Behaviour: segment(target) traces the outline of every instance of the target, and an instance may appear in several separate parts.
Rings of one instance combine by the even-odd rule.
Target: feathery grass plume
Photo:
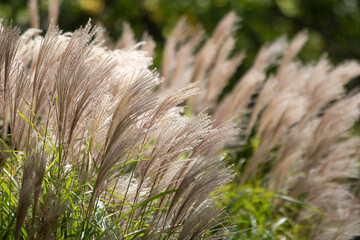
[[[237,29],[237,24],[239,19],[234,12],[230,12],[218,25],[213,34],[209,39],[204,42],[204,36],[203,32],[199,26],[192,28],[187,24],[184,18],[180,20],[171,35],[166,42],[164,49],[162,72],[165,82],[163,86],[169,88],[177,88],[185,85],[190,82],[199,82],[201,91],[200,95],[196,96],[192,99],[194,110],[197,113],[206,108],[210,108],[216,105],[217,99],[228,81],[244,58],[244,54],[240,53],[230,57],[234,48],[235,42],[234,34]]]
[[[1,101],[0,114],[2,115],[3,127],[1,136],[5,140],[7,136],[8,132],[7,126],[9,121],[9,115],[10,109],[8,104],[11,100],[12,85],[13,85],[11,80],[16,77],[15,75],[19,74],[15,69],[17,64],[15,60],[15,56],[19,43],[19,38],[20,30],[17,28],[12,28],[11,23],[8,27],[6,21],[4,26],[0,27],[0,32],[2,36],[0,39],[0,53],[2,54],[2,58],[0,60],[0,70],[1,76],[0,80],[1,88]]]
[[[179,20],[172,33],[167,40],[164,47],[163,57],[162,72],[162,76],[164,77],[165,81],[162,88],[174,88],[183,86],[191,82],[191,77],[193,73],[192,65],[194,61],[193,54],[195,52],[196,48],[203,39],[203,31],[198,25],[193,29],[186,23],[186,19],[184,17]]]
[[[57,25],[59,14],[60,4],[59,0],[50,0],[48,6],[48,22],[54,24],[52,25]]]
[[[233,47],[233,35],[236,17],[231,12],[219,25],[209,40],[197,51],[195,50],[204,39],[204,34],[199,30],[191,36],[187,36],[190,28],[182,18],[167,41],[164,50],[164,60],[162,72],[166,82],[163,86],[168,88],[177,87],[192,81],[199,81],[200,89],[207,89],[191,102],[191,108],[195,113],[207,108],[213,109],[213,123],[215,127],[227,120],[241,115],[240,123],[246,131],[241,142],[260,142],[254,148],[254,152],[247,162],[244,170],[240,174],[241,184],[248,182],[260,171],[264,174],[263,186],[278,193],[287,193],[291,196],[315,207],[324,213],[323,217],[304,209],[299,214],[297,221],[310,225],[312,217],[316,226],[310,233],[304,230],[301,234],[317,239],[331,238],[338,239],[348,239],[357,234],[358,223],[349,223],[359,217],[359,205],[352,190],[352,179],[359,179],[358,164],[359,144],[356,136],[350,136],[348,132],[360,115],[358,95],[346,96],[344,85],[354,78],[360,75],[360,65],[354,61],[349,61],[335,67],[331,66],[325,55],[316,63],[304,65],[295,59],[308,38],[306,31],[302,31],[288,44],[284,38],[280,38],[270,45],[266,45],[260,49],[252,68],[242,77],[231,92],[216,107],[217,96],[240,63],[240,60],[233,65],[232,70],[225,71],[226,62]],[[262,166],[270,163],[270,171],[264,173]],[[274,74],[268,74],[269,66],[277,67]],[[220,45],[218,32],[222,32],[222,40]],[[182,79],[177,77],[177,72],[182,72]],[[222,71],[230,74],[218,74]],[[276,208],[282,205],[274,203]],[[184,57],[189,58],[185,62]],[[346,237],[342,238],[342,232]],[[219,88],[214,90],[215,85]],[[329,197],[332,201],[328,202]]]
[[[247,107],[250,101],[252,95],[262,82],[265,78],[265,73],[268,67],[275,64],[281,54],[287,46],[286,40],[282,37],[269,46],[263,46],[260,50],[256,58],[252,68],[242,77],[231,92],[232,93],[228,94],[218,107],[216,107],[213,116],[215,120],[215,125],[225,121],[240,113],[244,114]],[[270,87],[266,87],[267,90]]]
[[[353,147],[348,157],[335,155],[332,149],[336,149],[359,116],[359,100],[357,95],[349,98],[343,98],[344,91],[343,85],[353,78],[359,75],[360,66],[355,62],[349,62],[332,69],[323,57],[317,65],[302,66],[297,62],[292,60],[299,51],[305,40],[305,35],[301,33],[291,43],[282,60],[275,76],[270,78],[264,85],[257,98],[247,130],[248,135],[255,129],[255,138],[261,141],[246,166],[241,176],[242,183],[246,182],[250,176],[260,170],[263,163],[272,161],[268,186],[278,192],[287,190],[292,197],[299,198],[324,212],[325,216],[318,218],[317,227],[311,234],[313,238],[321,239],[325,236],[330,236],[328,230],[333,233],[334,239],[338,239],[335,233],[342,232],[344,222],[350,222],[359,217],[358,204],[350,188],[352,178],[358,178],[358,171],[349,168],[345,169],[338,168],[339,172],[344,172],[337,179],[326,177],[335,174],[331,169],[338,165],[351,166],[357,169],[359,156],[356,152],[357,145],[352,144]],[[318,163],[327,162],[326,166],[323,166],[321,176],[317,170]],[[347,232],[349,238],[357,234],[355,230]],[[336,213],[340,210],[349,213],[341,216]],[[338,151],[346,152],[343,145]],[[270,152],[274,153],[274,158],[270,158]],[[325,160],[331,155],[333,160]],[[330,192],[333,201],[329,202]],[[307,186],[304,181],[311,181]],[[259,122],[255,127],[255,121]],[[303,189],[302,193],[297,189]]]
[[[190,96],[200,93],[195,84],[189,84],[175,91],[171,90],[159,95],[155,90],[161,82],[156,72],[148,69],[152,61],[147,52],[133,48],[111,50],[104,45],[102,30],[89,24],[73,32],[64,34],[53,24],[42,37],[39,30],[30,29],[20,36],[19,29],[1,24],[0,41],[1,102],[3,129],[0,179],[1,203],[1,238],[24,239],[28,238],[47,239],[69,238],[154,239],[192,239],[210,235],[211,228],[215,227],[221,233],[224,212],[214,202],[220,195],[211,194],[233,178],[232,170],[225,166],[217,154],[228,139],[238,134],[235,125],[229,121],[213,129],[210,116],[203,113],[190,118],[182,114],[183,107],[177,107]]]
[[[136,44],[135,35],[132,29],[131,28],[129,23],[125,22],[123,24],[123,30],[121,38],[119,38],[115,46],[116,49],[125,49],[131,47],[132,47]]]
[[[118,49],[127,50],[136,49],[147,52],[147,56],[152,57],[156,56],[155,55],[155,47],[156,45],[152,37],[146,32],[143,33],[141,42],[136,42],[135,35],[129,23],[125,22],[123,24],[123,30],[121,35],[118,39],[115,44],[112,44],[110,38],[107,42],[107,46],[109,46],[114,49]]]
[[[37,28],[38,30],[40,21],[39,13],[38,0],[29,0],[28,3],[28,10],[30,18],[30,26],[33,28]]]

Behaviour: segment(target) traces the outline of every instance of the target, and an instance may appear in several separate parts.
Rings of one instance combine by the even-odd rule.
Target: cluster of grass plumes
[[[360,94],[356,91],[346,93],[344,86],[352,79],[360,75],[360,65],[354,60],[333,67],[324,55],[319,61],[304,65],[296,57],[307,40],[307,31],[300,32],[290,43],[283,37],[261,48],[252,66],[227,95],[218,102],[224,87],[242,62],[246,54],[234,52],[239,19],[232,11],[219,24],[209,39],[199,26],[191,27],[182,18],[165,44],[161,71],[162,83],[156,72],[149,70],[155,45],[150,36],[144,34],[143,41],[138,44],[129,25],[125,23],[123,35],[115,44],[108,38],[104,29],[87,26],[72,33],[63,34],[52,25],[43,38],[38,29],[30,29],[20,36],[19,30],[5,25],[1,27],[0,44],[1,102],[2,136],[0,161],[1,171],[1,237],[30,238],[142,238],[146,239],[169,238],[189,239],[223,237],[225,229],[222,209],[216,208],[213,201],[222,193],[213,191],[231,180],[231,170],[215,156],[224,146],[226,140],[232,139],[231,161],[237,165],[238,181],[232,185],[230,213],[241,212],[236,238],[271,238],[270,233],[282,224],[295,225],[297,233],[279,233],[276,237],[323,239],[348,239],[360,234],[360,202],[354,185],[359,178],[359,139],[349,131],[359,117]],[[33,28],[37,26],[38,19],[35,0],[29,5]],[[270,224],[263,219],[264,226],[258,226],[253,212],[260,212],[269,217]],[[236,141],[231,137],[236,133],[230,120],[235,118],[243,130]],[[256,229],[263,227],[272,228],[263,235],[256,234]],[[249,196],[265,197],[253,205]],[[272,225],[272,214],[281,215]],[[56,11],[49,11],[49,16],[56,19]],[[58,2],[53,0],[49,6],[58,7]],[[185,100],[191,108],[180,107]],[[296,207],[289,208],[289,202],[297,203]],[[266,210],[261,206],[271,200]],[[252,225],[244,224],[248,216]],[[184,110],[190,117],[184,116]]]
[[[237,131],[233,123],[227,122],[213,129],[211,117],[203,113],[190,118],[180,113],[184,110],[178,104],[200,91],[192,84],[158,96],[155,90],[161,82],[157,73],[148,69],[153,60],[146,56],[146,52],[134,49],[120,50],[110,50],[105,44],[101,29],[88,25],[73,32],[64,34],[52,24],[44,35],[37,29],[29,29],[21,35],[19,29],[3,22],[0,26],[0,115],[2,122],[0,177],[0,235],[2,239],[104,239],[200,239],[209,236],[216,239],[226,227],[222,224],[223,212],[214,202],[221,193],[213,194],[215,190],[232,180],[232,171],[216,156],[226,140],[235,135]]]
[[[324,55],[318,62],[305,65],[295,58],[307,40],[307,31],[300,32],[289,44],[283,36],[272,44],[263,46],[260,50],[253,65],[228,94],[217,104],[217,100],[227,81],[237,69],[243,57],[242,53],[234,54],[234,35],[238,19],[234,13],[229,13],[219,24],[210,38],[205,40],[201,31],[188,25],[184,20],[180,21],[165,45],[164,54],[163,73],[166,82],[163,86],[176,88],[193,81],[200,81],[201,94],[192,98],[191,103],[194,114],[207,108],[212,113],[214,126],[220,125],[225,121],[237,116],[242,130],[237,146],[240,151],[245,147],[253,150],[251,156],[240,156],[234,161],[242,164],[239,173],[239,186],[261,181],[261,186],[275,193],[282,193],[317,208],[318,213],[307,209],[300,210],[293,219],[308,226],[299,234],[314,239],[348,239],[359,234],[360,224],[360,203],[354,187],[354,180],[359,179],[359,138],[350,134],[350,130],[360,115],[360,94],[356,91],[346,94],[344,86],[351,80],[360,75],[360,65],[355,61],[349,61],[333,68]],[[283,205],[283,201],[273,201],[273,208],[278,209]]]

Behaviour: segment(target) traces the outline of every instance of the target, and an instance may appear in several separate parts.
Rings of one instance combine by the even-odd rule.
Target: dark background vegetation
[[[201,23],[208,33],[212,31],[221,18],[230,10],[234,10],[242,18],[241,27],[237,34],[237,43],[238,49],[246,49],[248,57],[244,64],[246,68],[250,65],[254,56],[261,45],[265,42],[271,41],[283,34],[291,37],[304,28],[308,29],[310,34],[310,40],[301,54],[302,59],[307,61],[319,57],[323,52],[327,52],[332,62],[336,63],[351,58],[360,59],[360,0],[354,0],[64,0],[60,0],[61,4],[59,23],[60,27],[66,31],[72,31],[87,22],[90,17],[94,23],[101,22],[108,30],[110,34],[114,39],[118,37],[122,30],[122,21],[130,22],[138,38],[146,30],[154,37],[158,45],[156,65],[160,63],[160,51],[165,39],[169,34],[180,17],[185,14],[191,23]],[[26,8],[27,0],[0,0],[0,17],[12,19],[17,24],[21,26],[24,31],[29,25],[29,16]],[[40,0],[41,27],[47,29],[47,0]]]

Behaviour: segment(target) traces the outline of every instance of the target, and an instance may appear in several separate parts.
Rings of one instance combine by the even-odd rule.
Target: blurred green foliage
[[[272,240],[281,239],[285,240],[296,239],[300,240],[311,239],[310,235],[314,227],[314,223],[308,218],[302,222],[300,220],[302,211],[306,209],[314,214],[314,220],[323,216],[323,213],[313,206],[307,204],[305,199],[295,199],[289,196],[284,191],[278,194],[267,189],[269,175],[271,171],[273,161],[269,160],[264,164],[260,165],[255,176],[242,185],[240,181],[245,166],[250,160],[260,143],[260,139],[250,137],[245,145],[236,151],[230,151],[224,152],[227,163],[232,166],[236,174],[234,181],[226,186],[226,193],[221,199],[221,205],[231,217],[236,216],[235,221],[233,217],[229,231],[229,235],[234,234],[227,239],[241,239]],[[275,157],[276,152],[269,152],[269,158]]]
[[[248,56],[244,64],[244,69],[248,69],[257,51],[262,44],[273,40],[281,35],[285,34],[291,37],[301,30],[307,28],[310,34],[310,39],[301,56],[304,60],[310,60],[318,57],[324,52],[328,52],[331,60],[336,63],[346,59],[353,58],[360,59],[360,45],[358,41],[360,37],[360,0],[354,0],[224,0],[95,0],[60,0],[61,4],[59,26],[66,31],[72,31],[92,18],[94,23],[100,22],[106,27],[113,38],[117,38],[122,30],[122,21],[128,21],[132,26],[138,38],[144,31],[148,31],[157,41],[158,49],[162,47],[165,38],[169,34],[180,17],[185,14],[191,23],[201,23],[208,33],[212,31],[221,18],[230,10],[234,10],[242,19],[241,28],[237,34],[237,49],[246,49]],[[28,27],[29,17],[26,8],[27,0],[0,0],[0,18],[10,18],[24,29]],[[40,27],[47,28],[47,10],[48,0],[39,0],[42,23]],[[158,66],[161,60],[156,60]],[[160,57],[160,49],[157,56]]]
[[[306,204],[291,198],[284,196],[275,194],[260,187],[256,187],[249,185],[241,186],[233,184],[229,186],[229,190],[224,199],[223,205],[231,215],[238,215],[238,218],[232,223],[233,227],[229,228],[229,232],[236,233],[229,239],[261,239],[265,240],[286,239],[308,239],[304,236],[300,236],[300,229],[303,234],[307,227],[310,231],[311,226],[307,226],[294,222],[295,216],[290,216],[298,213],[300,208],[308,207]]]

